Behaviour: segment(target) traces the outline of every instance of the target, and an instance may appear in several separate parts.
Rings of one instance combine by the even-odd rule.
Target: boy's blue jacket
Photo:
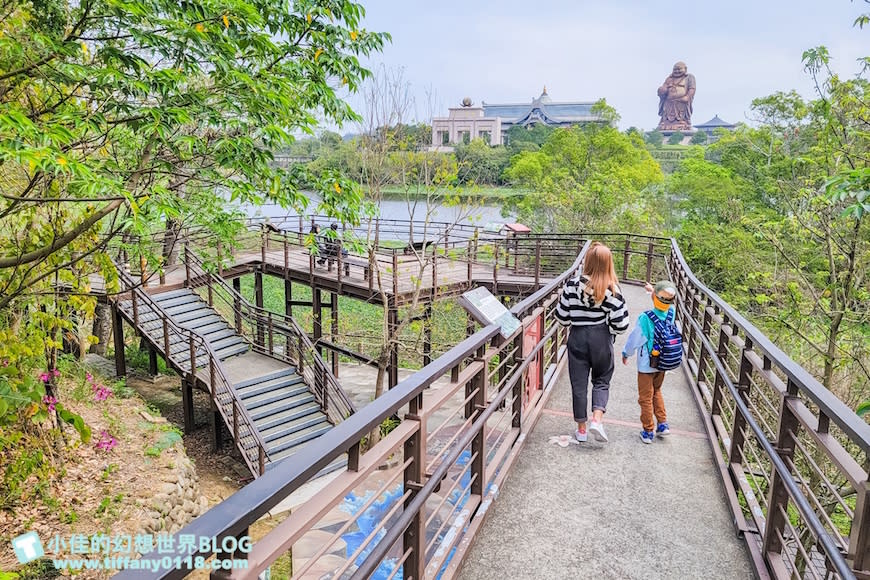
[[[643,373],[654,373],[659,371],[649,366],[649,354],[653,344],[654,330],[654,325],[644,311],[639,317],[636,325],[628,337],[627,341],[623,349],[622,356],[629,357],[638,351],[637,368],[638,372]],[[652,311],[659,319],[663,320],[667,317],[668,311],[664,311],[653,308]]]

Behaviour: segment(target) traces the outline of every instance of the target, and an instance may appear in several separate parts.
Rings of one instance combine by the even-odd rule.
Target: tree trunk
[[[382,351],[378,364],[378,369],[375,387],[375,401],[382,395],[384,390],[383,386],[384,378],[386,374],[387,359]],[[368,440],[368,448],[370,449],[381,440],[380,431],[380,425],[378,425],[370,432]]]
[[[105,303],[98,303],[95,308],[93,326],[93,335],[98,338],[98,342],[90,347],[90,351],[101,356],[105,356],[108,345],[112,338],[111,307]]]
[[[180,233],[180,224],[171,218],[166,220],[162,254],[164,266],[171,266],[176,264],[178,260],[179,246],[178,240]]]

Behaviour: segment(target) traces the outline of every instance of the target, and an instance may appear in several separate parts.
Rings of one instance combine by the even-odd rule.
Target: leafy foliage
[[[641,210],[651,198],[651,187],[663,180],[662,172],[637,134],[625,135],[610,125],[590,125],[555,130],[539,151],[524,151],[513,157],[505,174],[512,183],[526,187],[534,192],[521,199],[512,201],[510,208],[518,214],[518,219],[540,231],[560,232],[599,228],[629,228],[635,231],[649,229],[640,216],[649,214]]]
[[[303,208],[309,199],[298,191],[305,172],[275,166],[272,153],[290,145],[298,132],[312,133],[320,117],[340,125],[358,117],[339,96],[339,90],[355,90],[369,74],[359,59],[380,49],[390,36],[362,29],[363,6],[349,0],[306,0],[292,3],[239,0],[176,2],[168,0],[36,0],[11,3],[0,16],[0,253],[0,359],[0,423],[38,416],[41,396],[51,395],[52,384],[34,384],[33,368],[55,368],[57,352],[65,342],[76,342],[81,353],[89,347],[94,301],[88,294],[96,278],[111,292],[118,285],[110,256],[121,250],[131,263],[150,262],[153,270],[172,257],[172,244],[150,236],[165,225],[170,232],[198,227],[229,243],[238,229],[231,203],[277,202],[285,207]],[[353,223],[361,208],[360,189],[343,177],[326,172],[313,182],[323,190],[323,212]],[[85,433],[82,423],[57,405],[58,417]]]

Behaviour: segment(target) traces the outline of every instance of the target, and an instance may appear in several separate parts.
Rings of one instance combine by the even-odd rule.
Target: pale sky
[[[623,116],[619,126],[652,129],[658,124],[656,90],[679,59],[697,79],[693,123],[703,123],[717,114],[728,122],[748,121],[750,100],[780,90],[795,89],[805,96],[812,96],[812,85],[800,62],[803,50],[825,44],[834,58],[834,69],[848,77],[858,72],[857,57],[870,55],[870,30],[853,28],[852,23],[860,12],[870,12],[870,5],[861,0],[732,0],[728,2],[704,0],[560,0],[542,1],[498,0],[360,0],[366,8],[365,29],[391,32],[394,41],[366,64],[373,69],[382,63],[391,68],[402,67],[413,92],[418,96],[418,117],[429,122],[423,95],[429,86],[437,93],[438,116],[447,114],[447,106],[457,106],[465,95],[477,103],[527,102],[539,95],[545,84],[553,101],[593,101],[603,97]],[[359,96],[348,98],[358,111],[362,104]]]

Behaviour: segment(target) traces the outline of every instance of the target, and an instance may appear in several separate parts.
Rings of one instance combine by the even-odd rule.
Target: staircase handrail
[[[226,370],[219,357],[206,339],[194,330],[181,326],[165,313],[162,307],[153,300],[149,294],[142,289],[142,285],[138,282],[119,264],[115,263],[119,278],[133,300],[137,300],[147,305],[150,310],[157,315],[166,328],[177,334],[187,338],[187,344],[196,344],[196,349],[208,353],[210,367],[214,369],[214,377],[209,376],[210,394],[219,412],[228,426],[236,431],[234,438],[251,473],[262,475],[265,471],[266,445],[248,412],[228,377]],[[258,459],[255,463],[241,441],[242,431],[234,420],[236,418],[240,419],[243,427],[247,428],[248,434],[255,439]],[[219,400],[217,388],[213,381],[218,378],[231,397],[234,404],[234,412],[230,415]],[[182,363],[171,352],[171,347],[169,352],[164,352],[166,360],[172,359],[177,367],[182,371]],[[195,360],[190,360],[191,368],[189,374],[196,376]]]
[[[322,389],[320,394],[325,410],[335,424],[356,412],[355,407],[337,379],[319,353],[307,334],[299,325],[293,317],[270,311],[251,303],[222,278],[207,268],[201,258],[187,246],[184,255],[186,264],[190,270],[189,284],[198,285],[197,280],[205,277],[210,285],[216,286],[229,295],[233,301],[240,308],[233,307],[234,314],[246,317],[249,322],[271,324],[272,328],[285,331],[285,335],[299,342],[295,347],[299,357],[305,357],[307,365],[297,364],[300,374],[313,365],[316,370],[314,375],[309,377],[314,383],[322,382],[311,386]],[[242,333],[242,338],[256,347],[256,342]],[[274,354],[266,352],[267,355],[274,357]]]

